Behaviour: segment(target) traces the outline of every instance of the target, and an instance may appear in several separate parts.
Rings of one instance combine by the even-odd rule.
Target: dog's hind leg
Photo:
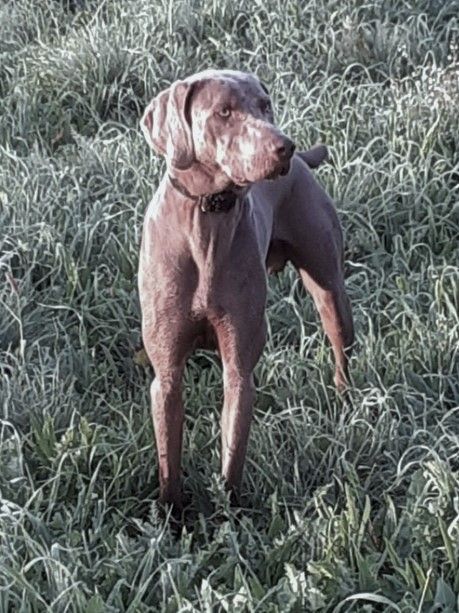
[[[343,391],[348,375],[348,360],[354,337],[352,313],[349,300],[345,290],[343,264],[343,239],[340,224],[334,206],[324,190],[320,187],[307,167],[298,161],[293,170],[296,174],[296,179],[289,199],[279,211],[277,222],[277,238],[281,239],[287,257],[295,266],[299,272],[305,287],[312,295],[326,334],[332,346],[336,364],[334,381],[338,389]]]
[[[336,281],[328,288],[324,288],[312,278],[305,268],[299,268],[299,272],[304,285],[312,296],[320,317],[325,332],[331,344],[335,359],[335,372],[334,381],[339,392],[344,390],[348,380],[348,362],[354,338],[353,320],[350,304],[342,279]]]

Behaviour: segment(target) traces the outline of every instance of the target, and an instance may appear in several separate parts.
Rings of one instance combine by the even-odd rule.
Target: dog
[[[181,507],[181,452],[184,413],[181,382],[187,358],[195,348],[218,349],[223,366],[224,400],[221,419],[221,470],[226,486],[237,499],[240,489],[254,400],[253,371],[264,346],[266,333],[265,312],[267,293],[267,272],[279,272],[289,260],[293,264],[314,301],[333,351],[336,365],[334,380],[339,391],[346,387],[349,356],[354,337],[352,314],[344,283],[342,233],[334,206],[311,172],[327,155],[323,145],[297,154],[294,143],[274,124],[271,102],[267,89],[254,75],[228,70],[207,70],[171,84],[148,104],[140,124],[151,149],[166,158],[167,170],[145,214],[139,261],[139,283],[143,344],[156,374],[151,387],[151,404],[159,464],[160,501]]]

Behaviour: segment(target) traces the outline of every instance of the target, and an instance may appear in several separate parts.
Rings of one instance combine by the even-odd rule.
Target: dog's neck
[[[200,208],[204,212],[227,212],[233,208],[236,203],[238,196],[236,192],[228,189],[212,194],[204,194],[197,196],[190,194],[185,186],[177,179],[169,175],[169,180],[173,187],[184,196],[198,203]]]
[[[195,163],[190,168],[184,169],[178,169],[174,168],[168,170],[168,177],[172,186],[185,197],[198,203],[203,212],[226,212],[232,209],[236,203],[238,199],[242,199],[249,189],[234,185],[220,170],[208,169],[204,165]]]

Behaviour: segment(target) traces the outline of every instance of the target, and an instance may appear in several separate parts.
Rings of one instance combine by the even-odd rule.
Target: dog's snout
[[[295,148],[295,144],[288,138],[284,137],[275,144],[275,152],[280,159],[290,159],[294,152]]]

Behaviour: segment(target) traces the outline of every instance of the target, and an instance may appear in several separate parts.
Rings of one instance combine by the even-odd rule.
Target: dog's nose
[[[295,144],[291,140],[284,136],[275,146],[275,152],[281,160],[286,160],[291,158],[294,152],[295,148]]]

